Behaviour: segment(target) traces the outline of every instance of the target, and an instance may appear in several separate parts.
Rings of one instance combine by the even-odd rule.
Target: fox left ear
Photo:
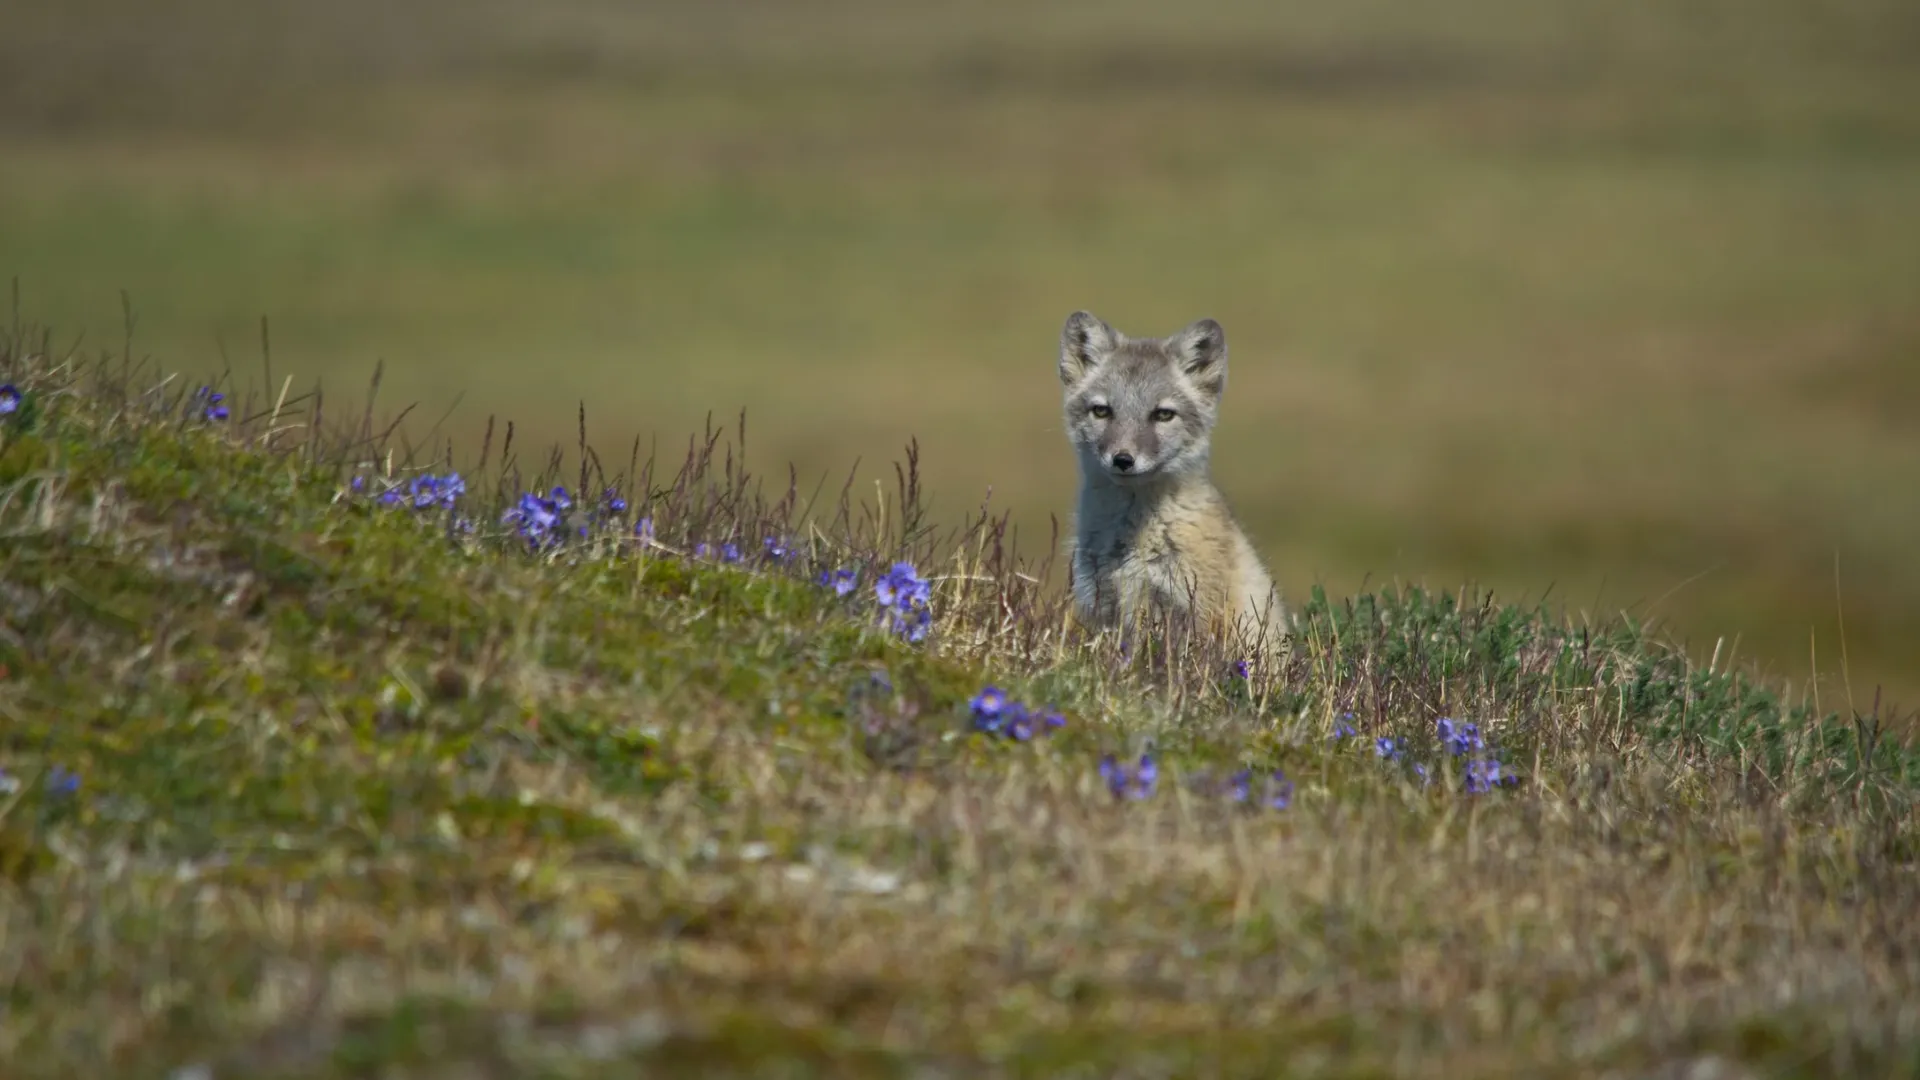
[[[1070,314],[1062,329],[1059,362],[1059,375],[1063,384],[1071,388],[1106,359],[1123,340],[1120,334],[1098,317],[1083,309]]]
[[[1168,339],[1166,343],[1182,370],[1202,392],[1217,398],[1224,389],[1227,371],[1228,350],[1223,327],[1213,318],[1200,319]]]

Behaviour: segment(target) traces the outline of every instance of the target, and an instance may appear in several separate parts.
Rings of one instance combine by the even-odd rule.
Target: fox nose
[[[1131,471],[1134,465],[1134,459],[1132,455],[1125,452],[1119,452],[1114,454],[1111,460],[1112,467],[1117,471],[1124,473]]]

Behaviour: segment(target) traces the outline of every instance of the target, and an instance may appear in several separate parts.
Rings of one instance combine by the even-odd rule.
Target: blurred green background
[[[133,297],[139,347],[169,368],[217,368],[222,346],[242,379],[259,383],[258,318],[272,320],[275,368],[357,397],[377,357],[388,361],[387,405],[417,400],[429,420],[460,399],[445,432],[473,451],[490,412],[543,439],[570,439],[581,399],[596,443],[619,460],[636,433],[675,453],[706,416],[748,410],[752,462],[765,472],[840,477],[858,455],[874,477],[917,435],[938,512],[955,521],[991,490],[1035,549],[1070,508],[1075,476],[1058,414],[1054,343],[1066,313],[1087,306],[1129,333],[1166,333],[1202,315],[1225,323],[1234,366],[1216,453],[1218,478],[1290,592],[1400,579],[1451,589],[1471,578],[1508,595],[1663,618],[1704,658],[1718,639],[1802,688],[1817,658],[1824,703],[1841,707],[1840,613],[1861,707],[1877,681],[1920,706],[1920,7],[1909,0],[1588,0],[1055,2],[725,2],[261,0],[3,0],[0,9],[0,275],[20,278],[25,314],[103,347],[121,338],[120,290]]]

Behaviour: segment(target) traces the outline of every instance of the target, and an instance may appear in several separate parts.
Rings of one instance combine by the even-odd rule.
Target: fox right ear
[[[1059,373],[1062,383],[1072,387],[1108,357],[1121,342],[1121,335],[1093,314],[1080,309],[1069,316],[1062,330],[1060,346]]]

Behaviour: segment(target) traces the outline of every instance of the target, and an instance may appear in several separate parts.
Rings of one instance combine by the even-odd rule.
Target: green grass
[[[576,402],[610,444],[678,435],[744,405],[755,419],[749,462],[813,479],[921,439],[938,520],[955,526],[989,487],[1031,543],[1069,509],[1073,465],[1060,433],[1051,355],[1065,313],[1088,306],[1130,332],[1164,332],[1206,314],[1223,320],[1235,352],[1217,459],[1223,484],[1289,592],[1470,580],[1592,612],[1659,620],[1703,662],[1719,648],[1830,695],[1920,701],[1920,569],[1907,538],[1920,533],[1920,437],[1905,405],[1920,391],[1920,119],[1915,16],[1905,0],[1691,0],[1655,5],[1469,0],[1429,11],[1401,3],[907,3],[515,4],[188,0],[159,15],[126,0],[6,6],[0,49],[0,278],[19,277],[30,309],[89,344],[121,348],[121,289],[137,313],[136,349],[181,370],[259,372],[258,320],[271,320],[275,376],[356,385],[384,357],[391,393],[433,415],[459,402],[442,433],[474,441],[492,415],[544,440],[569,440]]]
[[[209,423],[183,381],[130,361],[41,351],[50,336],[23,328],[0,351],[0,376],[27,396],[0,426],[0,760],[11,782],[0,802],[0,1050],[10,1076],[575,1077],[634,1067],[723,1075],[1629,1076],[1716,1058],[1751,1076],[1901,1075],[1920,1062],[1915,811],[1920,751],[1895,713],[1820,705],[1729,662],[1702,667],[1638,624],[1417,589],[1302,598],[1294,644],[1276,668],[1239,679],[1217,648],[1150,645],[1134,658],[1072,626],[1044,571],[1008,544],[1004,516],[944,529],[925,512],[916,457],[872,500],[762,487],[717,431],[697,440],[683,465],[589,444],[564,457],[498,431],[477,445],[411,455],[370,409],[307,395],[273,405],[236,392],[232,419]],[[558,484],[631,503],[566,544],[535,550],[498,520],[521,493]],[[933,579],[933,634],[914,646],[877,625],[871,581],[901,557]],[[1068,717],[1057,734],[1017,743],[970,730],[968,700],[989,683]],[[1475,795],[1432,737],[1439,716],[1477,723],[1517,780]],[[383,506],[383,486],[458,465],[469,489],[449,510]],[[1151,798],[1116,802],[1098,778],[1100,759],[1146,752],[1163,771]],[[1220,779],[1238,767],[1290,778],[1287,808],[1233,804]],[[1399,738],[1434,780],[1376,757],[1377,737]],[[816,575],[851,565],[863,587],[838,598]],[[731,541],[748,554],[736,564],[695,551]],[[760,557],[766,536],[790,543],[791,561]]]

